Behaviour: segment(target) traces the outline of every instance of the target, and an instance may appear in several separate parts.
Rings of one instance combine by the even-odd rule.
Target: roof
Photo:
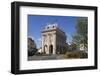
[[[63,31],[59,28],[57,23],[52,23],[51,25],[50,23],[45,26],[45,27],[42,31],[42,33],[52,31],[58,31],[64,34],[65,36],[65,32]]]

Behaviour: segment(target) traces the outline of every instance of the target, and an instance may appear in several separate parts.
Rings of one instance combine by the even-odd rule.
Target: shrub
[[[79,51],[75,51],[73,52],[67,52],[64,56],[64,58],[87,58],[88,56],[89,55],[85,52]]]

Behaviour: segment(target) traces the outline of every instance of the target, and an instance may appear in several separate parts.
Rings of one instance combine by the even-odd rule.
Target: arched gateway
[[[50,45],[49,48],[49,54],[53,54],[53,45]]]
[[[58,28],[58,24],[56,23],[52,24],[48,24],[42,31],[42,49],[43,53],[48,54],[56,54],[58,51],[59,53],[66,50],[63,50],[64,48],[61,50],[60,51],[58,47],[57,49],[58,44],[60,48],[60,45],[62,47],[66,47],[66,36],[64,32],[60,29]]]

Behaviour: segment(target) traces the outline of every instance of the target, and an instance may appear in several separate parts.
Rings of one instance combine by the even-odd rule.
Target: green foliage
[[[76,29],[76,33],[73,37],[73,42],[74,42],[78,45],[80,44],[84,44],[85,47],[87,47],[87,44],[88,40],[87,42],[88,38],[88,23],[87,18],[78,18],[77,21]]]
[[[71,50],[76,50],[77,49],[77,45],[74,43],[73,42],[70,46]]]
[[[79,51],[75,51],[73,52],[67,52],[64,56],[64,58],[68,58],[66,59],[71,58],[71,59],[78,58],[88,58],[88,54],[85,52]]]

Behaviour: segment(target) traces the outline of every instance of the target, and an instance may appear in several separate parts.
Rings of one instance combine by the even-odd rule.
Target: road
[[[28,57],[29,62],[31,60],[47,60],[60,59],[64,59],[63,55],[52,55],[40,56],[35,55],[33,56]]]

